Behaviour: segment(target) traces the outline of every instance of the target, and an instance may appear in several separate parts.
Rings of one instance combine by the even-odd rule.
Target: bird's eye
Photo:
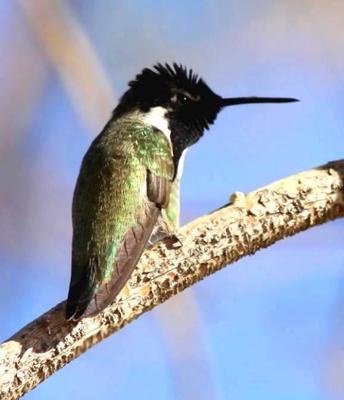
[[[185,94],[181,93],[176,93],[171,97],[171,101],[174,103],[185,104],[189,103],[191,100],[191,98]]]
[[[178,100],[182,103],[186,103],[190,101],[190,98],[184,94],[178,94]]]

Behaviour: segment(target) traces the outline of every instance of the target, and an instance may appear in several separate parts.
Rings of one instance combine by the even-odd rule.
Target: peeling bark
[[[210,214],[196,220],[182,229],[184,239],[182,248],[174,249],[165,240],[144,253],[130,280],[115,302],[94,318],[85,318],[77,323],[64,321],[64,302],[59,304],[21,330],[0,346],[0,399],[4,400],[15,399],[23,395],[58,370],[97,343],[152,308],[196,282],[244,256],[251,254],[274,243],[278,240],[330,220],[344,215],[344,160],[340,160],[271,184],[247,195],[239,192],[232,195],[230,204]]]

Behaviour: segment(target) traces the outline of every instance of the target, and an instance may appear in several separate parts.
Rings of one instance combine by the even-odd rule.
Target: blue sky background
[[[216,92],[225,96],[257,95],[298,97],[301,103],[282,105],[252,105],[225,109],[205,137],[188,152],[182,184],[182,223],[187,222],[225,203],[232,192],[252,190],[282,177],[343,157],[344,35],[344,3],[339,0],[289,0],[281,2],[263,0],[143,1],[37,0],[3,0],[0,4],[0,179],[0,341],[66,297],[70,272],[71,215],[70,208],[73,190],[82,157],[94,136],[100,131],[130,79],[144,67],[159,61],[179,61],[195,69]],[[139,319],[86,353],[27,395],[27,399],[97,398],[146,399],[252,399],[335,400],[344,398],[344,295],[344,274],[343,221],[339,220],[289,238],[210,277]]]

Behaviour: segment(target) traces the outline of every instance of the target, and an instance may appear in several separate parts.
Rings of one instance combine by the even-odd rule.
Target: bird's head
[[[202,79],[190,69],[175,63],[171,65],[158,63],[152,69],[146,68],[133,80],[129,82],[129,88],[124,94],[114,112],[114,117],[136,110],[148,114],[157,109],[159,117],[166,119],[170,132],[170,137],[173,147],[174,157],[176,164],[185,149],[199,140],[205,131],[215,120],[220,110],[227,106],[254,103],[273,103],[292,102],[298,100],[291,98],[240,97],[236,98],[223,98],[212,91],[203,79]]]

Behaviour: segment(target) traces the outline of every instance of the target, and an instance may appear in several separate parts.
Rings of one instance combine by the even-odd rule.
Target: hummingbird
[[[131,275],[145,248],[167,236],[178,237],[179,221],[179,186],[186,150],[201,138],[223,108],[236,105],[255,103],[282,103],[299,101],[293,98],[271,97],[244,97],[224,98],[212,91],[202,78],[181,64],[158,64],[151,68],[145,68],[128,84],[129,88],[122,96],[109,121],[93,142],[84,156],[74,192],[72,208],[73,237],[72,242],[72,272],[65,312],[67,320],[77,320],[83,316],[92,316],[103,310],[109,303],[113,302]]]

